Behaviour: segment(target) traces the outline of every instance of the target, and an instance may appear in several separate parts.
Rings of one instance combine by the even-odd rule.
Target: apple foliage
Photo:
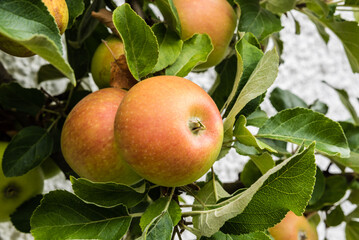
[[[111,182],[97,183],[79,177],[66,163],[60,150],[60,135],[66,117],[73,107],[90,92],[87,87],[91,58],[100,42],[111,34],[120,36],[124,44],[127,66],[133,78],[139,81],[158,75],[173,75],[185,77],[200,63],[205,61],[213,49],[210,36],[201,32],[184,41],[180,39],[181,25],[173,0],[133,0],[119,5],[109,0],[66,0],[69,11],[69,25],[62,38],[54,21],[40,0],[2,0],[0,4],[0,34],[24,46],[49,62],[40,68],[37,79],[30,79],[37,88],[25,88],[18,83],[21,79],[14,79],[0,63],[0,140],[10,142],[4,154],[2,166],[5,177],[21,176],[51,157],[72,184],[73,193],[61,189],[30,199],[11,215],[12,224],[20,231],[32,234],[36,240],[59,239],[172,239],[188,230],[199,239],[271,239],[267,229],[281,221],[288,211],[307,216],[314,224],[318,224],[319,213],[324,214],[327,228],[346,222],[345,234],[348,240],[357,239],[359,235],[359,207],[346,216],[340,206],[344,198],[358,207],[359,201],[359,118],[345,90],[332,87],[338,94],[344,107],[352,117],[350,121],[336,122],[326,116],[329,106],[319,100],[309,103],[287,90],[276,88],[269,93],[267,91],[277,77],[283,44],[280,37],[281,25],[280,17],[290,11],[297,11],[309,17],[326,43],[329,38],[328,29],[341,40],[353,72],[359,73],[359,27],[357,22],[341,19],[340,8],[355,12],[357,18],[359,7],[359,1],[289,0],[227,0],[238,14],[238,24],[230,44],[227,57],[215,67],[216,80],[209,92],[222,114],[224,130],[224,139],[218,162],[232,149],[248,159],[237,180],[230,183],[222,183],[213,169],[202,180],[186,186],[171,188],[159,186],[145,180],[130,186]],[[67,88],[61,94],[51,95],[40,84],[47,81],[55,82],[68,78]],[[267,94],[277,113],[269,118],[260,105]],[[315,165],[315,155],[321,155],[332,161],[326,170]],[[333,173],[329,168],[334,165],[341,169],[341,173]],[[300,22],[295,20],[297,34],[300,34]],[[100,17],[94,17],[93,12],[101,12]],[[270,49],[269,39],[275,46]],[[107,13],[99,11],[106,7]]]

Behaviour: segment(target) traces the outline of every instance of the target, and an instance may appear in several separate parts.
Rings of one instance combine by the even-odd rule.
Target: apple
[[[115,88],[105,88],[88,95],[79,102],[71,111],[65,121],[61,135],[61,147],[64,158],[71,168],[81,177],[97,182],[109,182],[109,181],[127,184],[132,184],[141,179],[127,164],[120,156],[114,141],[114,121],[117,110],[127,91]]]
[[[21,176],[17,177],[5,177],[2,170],[2,160],[4,152],[8,144],[7,142],[0,142],[0,207],[0,222],[10,221],[10,215],[24,202],[38,194],[42,194],[44,183],[44,178],[42,170],[38,167]]]
[[[195,181],[207,172],[217,158],[222,146],[223,136],[223,125],[221,116],[216,105],[210,96],[200,87],[194,83],[184,78],[173,76],[157,76],[141,81],[132,87],[122,101],[115,118],[115,139],[122,158],[142,177],[158,185],[170,187],[186,185]]]
[[[91,67],[91,72],[96,85],[100,88],[110,87],[111,69],[111,63],[117,59],[124,54],[124,49],[122,41],[118,37],[114,36],[109,36],[111,37],[106,38],[105,42],[107,43],[107,47],[103,41],[97,48],[92,58]]]
[[[41,0],[47,8],[50,14],[53,16],[61,34],[63,34],[67,27],[69,19],[69,15],[66,0]],[[32,51],[28,50],[27,48],[13,40],[3,35],[0,35],[0,49],[9,54],[14,56],[21,57],[29,57],[35,55]]]
[[[290,210],[281,222],[269,229],[269,232],[275,240],[317,240],[318,238],[317,232],[314,226],[311,225],[307,219],[303,216],[298,216]]]
[[[208,34],[211,39],[213,47],[213,50],[208,57],[207,61],[196,66],[194,70],[203,70],[216,65],[222,61],[228,52],[228,47],[235,30],[237,22],[237,17],[235,12],[231,5],[225,0],[173,0],[176,9],[178,14],[181,26],[181,38],[185,40],[193,36],[195,33]]]

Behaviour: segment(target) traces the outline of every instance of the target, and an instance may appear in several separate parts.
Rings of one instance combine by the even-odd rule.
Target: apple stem
[[[202,124],[200,120],[196,118],[197,119],[191,119],[189,122],[189,127],[192,133],[193,132],[195,134],[199,134],[199,132],[206,129],[206,127]]]

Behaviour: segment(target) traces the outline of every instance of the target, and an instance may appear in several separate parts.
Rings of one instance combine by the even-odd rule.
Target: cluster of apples
[[[142,178],[162,186],[182,186],[193,182],[207,172],[217,158],[222,145],[223,135],[223,129],[222,118],[216,105],[212,99],[204,90],[194,83],[184,78],[172,76],[157,76],[140,81],[128,91],[116,88],[105,88],[90,94],[80,101],[72,110],[65,121],[61,138],[61,149],[66,160],[72,169],[80,176],[98,182],[113,181],[126,184],[133,184]]]

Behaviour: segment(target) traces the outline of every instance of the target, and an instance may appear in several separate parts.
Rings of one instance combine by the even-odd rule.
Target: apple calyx
[[[190,130],[193,134],[198,135],[201,131],[206,130],[206,127],[204,126],[199,118],[192,118],[194,119],[190,119],[188,125]]]
[[[301,240],[308,240],[308,239],[307,235],[305,231],[299,231],[298,234],[298,239]]]
[[[18,188],[17,184],[13,183],[9,183],[4,189],[3,191],[4,193],[4,197],[7,199],[16,198],[18,195],[20,191],[19,190],[19,186]]]

